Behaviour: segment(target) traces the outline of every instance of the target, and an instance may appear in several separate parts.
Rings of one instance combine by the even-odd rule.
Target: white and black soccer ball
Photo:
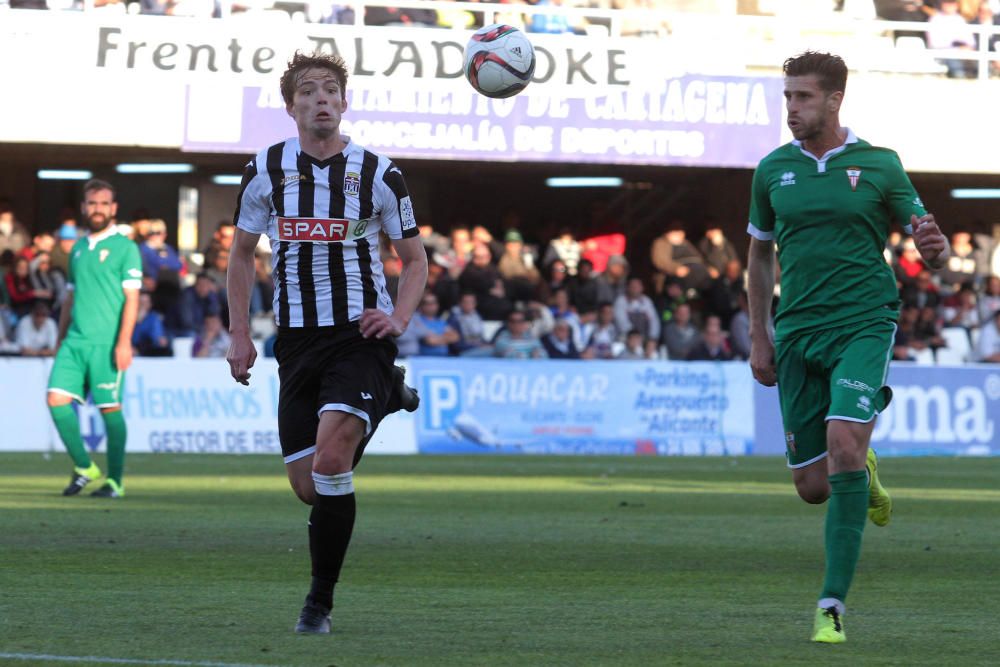
[[[491,98],[505,98],[518,94],[530,83],[535,67],[535,56],[533,46],[522,31],[509,25],[493,24],[477,30],[472,36],[466,46],[464,56],[466,78],[476,91]]]

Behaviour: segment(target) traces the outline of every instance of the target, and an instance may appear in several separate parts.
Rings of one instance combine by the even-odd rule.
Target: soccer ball
[[[529,84],[535,68],[534,48],[522,31],[509,25],[493,24],[477,30],[470,39],[465,49],[464,57],[466,78],[475,90],[484,95],[493,98],[507,98],[520,92]]]

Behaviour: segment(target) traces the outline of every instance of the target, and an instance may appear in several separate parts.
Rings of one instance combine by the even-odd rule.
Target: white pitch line
[[[260,665],[252,664],[160,659],[153,660],[120,658],[93,656],[66,656],[43,654],[21,653],[10,653],[0,652],[0,658],[16,660],[42,660],[54,662],[67,662],[71,663],[90,662],[131,665],[159,665],[185,667],[274,667],[269,665]]]

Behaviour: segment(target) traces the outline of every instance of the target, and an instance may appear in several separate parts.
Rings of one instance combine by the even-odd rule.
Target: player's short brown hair
[[[86,182],[83,187],[83,191],[84,195],[90,192],[102,190],[109,190],[112,194],[112,201],[116,201],[116,189],[108,182],[97,178],[91,179]]]
[[[340,85],[342,98],[346,95],[346,87],[348,75],[347,67],[343,59],[339,56],[315,52],[308,54],[296,51],[280,79],[280,90],[285,104],[290,105],[293,100],[296,84],[299,76],[308,69],[318,68],[329,70],[335,77]]]
[[[783,72],[786,77],[796,77],[812,75],[816,75],[820,88],[826,92],[845,92],[848,69],[842,58],[833,54],[807,51],[787,59],[783,65]]]

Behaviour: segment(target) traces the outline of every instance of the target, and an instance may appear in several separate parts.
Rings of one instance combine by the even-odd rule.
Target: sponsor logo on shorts
[[[350,238],[356,238],[363,235],[369,221],[363,220],[332,219],[316,218],[294,218],[278,217],[277,222],[277,235],[279,240],[297,242],[314,242],[321,243],[342,242]]]
[[[110,390],[114,390],[117,386],[117,382],[108,382],[106,383],[101,383],[97,384],[97,388],[101,389]]]
[[[366,392],[361,392],[361,398],[364,400],[372,400],[373,396],[370,394]]]
[[[875,389],[864,382],[859,380],[842,378],[837,380],[837,385],[858,391],[868,393],[874,393]]]
[[[796,452],[795,436],[793,432],[786,432],[785,437],[786,445],[791,452],[794,453]]]
[[[860,396],[857,403],[857,407],[867,413],[871,411],[871,403],[870,399],[866,396]]]

